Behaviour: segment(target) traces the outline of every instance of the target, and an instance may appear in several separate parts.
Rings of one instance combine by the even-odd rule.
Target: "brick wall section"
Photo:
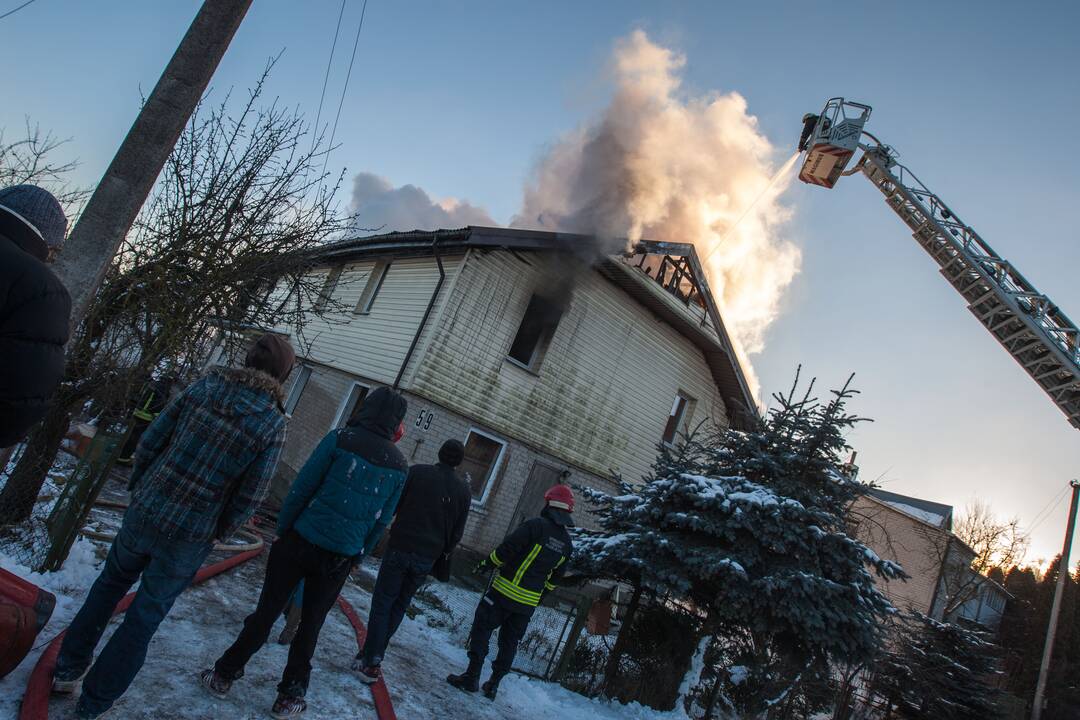
[[[535,463],[539,461],[571,473],[569,482],[610,491],[617,489],[612,483],[518,441],[502,436],[476,421],[410,393],[405,392],[409,406],[405,424],[406,433],[398,445],[410,464],[436,463],[439,446],[447,439],[456,438],[464,441],[471,427],[501,439],[507,444],[500,467],[483,504],[474,503],[462,545],[485,554],[497,545],[509,530],[522,491]],[[354,382],[378,386],[373,381],[319,365],[313,365],[313,370],[290,420],[287,440],[273,488],[273,497],[279,502],[287,493],[289,486],[306,459],[329,430]],[[586,511],[585,503],[579,499],[579,510],[574,514],[578,524],[585,527],[596,526]],[[425,420],[418,428],[415,421],[422,413]],[[423,428],[429,413],[432,419],[427,429]]]

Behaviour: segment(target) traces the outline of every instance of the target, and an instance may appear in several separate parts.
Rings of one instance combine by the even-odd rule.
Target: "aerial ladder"
[[[937,264],[942,275],[960,294],[974,316],[1053,401],[1073,427],[1080,429],[1080,330],[1048,297],[1036,289],[1011,263],[1001,257],[968,225],[906,167],[898,162],[896,152],[863,129],[872,107],[838,97],[829,99],[820,115],[806,114],[799,150],[807,152],[798,177],[804,182],[831,189],[840,178],[860,172],[882,193],[887,204],[911,230],[914,238]],[[857,151],[863,154],[854,166],[846,168]]]

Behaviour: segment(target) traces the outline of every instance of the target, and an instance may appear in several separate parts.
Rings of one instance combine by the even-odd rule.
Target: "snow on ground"
[[[183,593],[151,643],[146,665],[118,706],[114,717],[134,720],[167,719],[266,718],[275,696],[275,687],[287,658],[287,647],[275,644],[277,627],[268,644],[249,662],[245,677],[237,682],[228,698],[221,701],[206,694],[197,683],[196,672],[210,665],[232,640],[256,602],[264,570],[265,555]],[[472,618],[457,617],[445,627],[445,614],[433,606],[419,606],[420,614],[404,621],[389,650],[383,668],[397,715],[404,720],[436,718],[448,720],[490,720],[526,717],[558,717],[563,720],[675,720],[686,716],[679,713],[663,713],[634,704],[626,706],[589,699],[552,684],[513,674],[505,679],[495,702],[459,691],[444,683],[445,675],[462,670],[467,661],[462,642]],[[307,718],[331,720],[376,717],[369,691],[348,667],[357,649],[353,629],[337,608],[327,617],[314,660]],[[1,565],[46,587],[58,595],[57,611],[39,638],[38,647],[12,674],[0,681],[0,720],[17,717],[18,703],[34,663],[45,644],[70,621],[100,567],[99,552],[90,541],[80,540],[61,572],[37,576],[0,555]],[[343,594],[366,620],[370,594],[350,580]],[[70,717],[73,700],[53,698],[51,718]],[[457,590],[441,585],[432,587],[441,599]],[[369,580],[374,566],[368,561],[363,569]]]

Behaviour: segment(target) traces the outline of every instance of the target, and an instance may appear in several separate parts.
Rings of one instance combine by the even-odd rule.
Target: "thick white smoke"
[[[415,230],[430,230],[461,227],[467,225],[498,225],[485,210],[454,198],[435,201],[424,190],[411,184],[395,187],[386,179],[372,173],[362,172],[354,176],[352,197],[349,208],[354,227],[385,232]]]
[[[746,100],[735,92],[687,98],[680,88],[684,56],[653,43],[643,31],[636,31],[616,45],[613,64],[616,87],[612,102],[595,122],[562,138],[544,154],[526,188],[521,212],[512,220],[514,226],[568,231],[629,239],[631,243],[643,238],[695,244],[726,322],[738,345],[749,354],[763,350],[766,327],[777,317],[783,292],[799,270],[800,250],[780,234],[791,213],[777,200],[791,179],[790,171],[768,187],[776,172],[776,150],[759,130],[756,118],[748,113]]]

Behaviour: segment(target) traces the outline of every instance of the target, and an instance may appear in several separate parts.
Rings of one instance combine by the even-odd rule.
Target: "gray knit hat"
[[[15,219],[29,232],[14,233],[20,236],[12,238],[28,252],[43,259],[47,255],[49,250],[60,248],[64,242],[67,226],[67,219],[59,202],[50,192],[40,187],[25,184],[10,187],[0,190],[0,212],[8,216],[6,220]]]

